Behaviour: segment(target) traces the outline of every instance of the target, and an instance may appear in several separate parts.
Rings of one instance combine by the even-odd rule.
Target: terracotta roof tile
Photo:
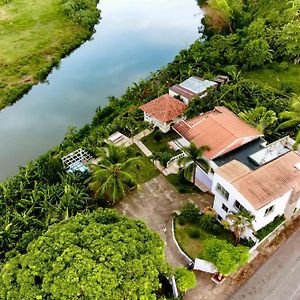
[[[171,121],[180,116],[183,114],[186,108],[186,105],[182,102],[172,97],[168,94],[166,94],[149,102],[141,106],[140,107],[141,110],[153,117],[162,122],[167,122]]]
[[[217,169],[215,172],[223,178],[230,182],[249,172],[251,172],[251,169],[239,161],[235,160],[233,160],[228,163]]]
[[[255,209],[259,209],[276,199],[282,196],[289,191],[295,189],[300,189],[300,170],[294,166],[300,162],[300,156],[294,150],[287,153],[253,171],[246,172],[238,177],[234,176],[229,180],[234,187],[248,200]],[[221,175],[228,167],[231,162],[217,169],[217,173]]]
[[[215,109],[190,120],[182,121],[172,127],[178,132],[178,133],[190,142],[194,142],[196,146],[209,145],[211,150],[206,152],[205,156],[210,159],[214,159],[239,147],[263,135],[262,134],[242,120],[231,111],[224,107],[216,107]]]

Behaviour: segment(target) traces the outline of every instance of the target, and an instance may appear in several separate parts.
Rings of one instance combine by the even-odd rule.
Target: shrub
[[[157,160],[165,167],[166,167],[168,162],[173,156],[169,152],[165,151],[161,152],[155,153],[149,158],[156,160]]]
[[[280,70],[287,70],[289,66],[288,62],[284,61],[280,63],[278,67],[279,67]]]
[[[196,285],[196,279],[195,274],[191,271],[187,270],[186,268],[180,267],[181,268],[177,268],[175,272],[176,283],[179,291],[184,293],[189,289],[191,289],[195,287]]]
[[[255,245],[255,242],[250,238],[246,239],[240,239],[239,243],[244,246],[251,248]]]
[[[285,218],[282,214],[281,216],[276,216],[273,221],[264,227],[257,231],[256,236],[259,240],[261,240],[269,234],[274,231],[274,229],[280,225],[280,224],[284,222]]]
[[[180,225],[184,225],[188,222],[187,221],[184,216],[180,215],[178,217],[178,222]]]
[[[156,130],[153,134],[153,137],[154,141],[158,143],[163,138],[163,134],[160,130]]]
[[[195,223],[199,221],[200,215],[200,211],[198,207],[193,203],[192,202],[188,202],[182,207],[181,212],[182,219],[183,218],[189,223]]]
[[[200,233],[199,229],[194,227],[190,227],[188,231],[189,236],[192,238],[196,239],[200,237]]]

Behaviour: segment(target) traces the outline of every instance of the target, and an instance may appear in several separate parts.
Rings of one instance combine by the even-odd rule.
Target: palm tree
[[[123,147],[110,146],[102,152],[101,160],[98,165],[92,165],[92,173],[91,177],[87,180],[92,191],[94,192],[95,196],[99,195],[104,197],[114,204],[118,201],[125,196],[127,190],[139,187],[138,184],[134,177],[134,173],[130,169],[130,167],[135,166],[141,165],[141,161],[140,157],[136,157],[127,159],[125,155],[125,151]]]
[[[230,212],[227,216],[227,219],[232,222],[233,231],[236,239],[237,244],[239,241],[241,236],[245,231],[248,227],[254,231],[253,225],[252,223],[255,219],[255,218],[251,213],[246,210],[242,210],[235,214]]]
[[[288,119],[282,123],[278,126],[278,129],[283,129],[292,127],[300,125],[300,96],[294,96],[293,101],[292,99],[291,107],[290,111],[285,111],[280,114],[280,118],[283,119]],[[296,135],[295,140],[294,149],[297,149],[300,142],[300,129],[299,129]]]
[[[271,110],[267,110],[266,107],[257,107],[247,111],[241,112],[237,115],[241,118],[248,123],[254,127],[260,132],[263,133],[266,128],[274,124],[277,120],[276,114],[275,112]]]
[[[205,158],[203,156],[205,151],[209,151],[210,147],[206,145],[204,145],[198,148],[196,146],[193,142],[187,147],[183,147],[182,150],[186,155],[187,156],[183,157],[178,161],[179,165],[183,165],[184,167],[184,176],[187,180],[191,180],[194,185],[195,183],[195,177],[197,165],[200,165],[204,170],[208,172],[210,170],[210,166],[209,161]]]

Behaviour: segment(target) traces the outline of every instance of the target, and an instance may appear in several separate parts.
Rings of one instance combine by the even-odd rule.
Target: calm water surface
[[[55,69],[47,78],[47,83],[37,85],[29,93],[13,106],[7,108],[0,112],[0,181],[17,173],[18,167],[37,157],[55,145],[61,142],[68,126],[81,126],[90,121],[96,108],[100,105],[105,105],[108,95],[120,96],[131,83],[145,77],[151,72],[170,62],[180,49],[185,48],[198,37],[197,27],[200,23],[202,15],[194,0],[100,0],[100,4],[102,19],[97,28],[92,40],[85,43],[68,57],[61,62],[59,69]]]

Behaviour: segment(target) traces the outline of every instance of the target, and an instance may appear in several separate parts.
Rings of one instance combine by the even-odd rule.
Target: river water
[[[108,96],[112,95],[117,96],[121,95],[131,83],[147,76],[149,72],[154,71],[171,61],[178,52],[192,43],[198,36],[197,28],[201,20],[202,14],[195,0],[100,0],[100,6],[102,19],[96,27],[96,31],[92,39],[84,44],[69,56],[61,61],[60,67],[52,71],[47,78],[47,82],[36,86],[16,104],[1,111],[0,116],[0,181],[17,173],[18,167],[37,157],[55,145],[61,142],[68,126],[75,126],[80,127],[86,123],[90,122],[96,108],[100,105],[105,105]]]

